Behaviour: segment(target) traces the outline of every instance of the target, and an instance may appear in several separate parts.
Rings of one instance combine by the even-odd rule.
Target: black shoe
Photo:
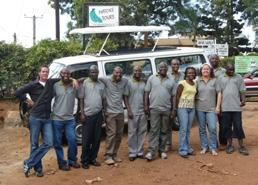
[[[74,163],[70,163],[69,166],[75,168],[80,168],[81,167],[79,163],[75,162]]]
[[[129,161],[134,161],[136,158],[137,157],[129,157]]]
[[[97,167],[101,166],[101,163],[96,160],[94,160],[90,162],[90,164]]]
[[[181,155],[181,154],[179,155],[183,158],[189,158],[189,155]]]
[[[43,177],[44,175],[42,171],[38,171],[38,173],[36,170],[35,175],[38,177]]]
[[[89,169],[90,165],[89,167],[89,164],[85,163],[82,163],[82,168],[85,169]]]
[[[66,163],[65,165],[59,166],[59,169],[63,171],[70,171],[70,165],[69,167]]]
[[[226,150],[227,155],[228,154],[232,154],[234,151],[234,146],[232,145],[227,145]]]
[[[25,176],[26,177],[30,176],[29,175],[30,169],[31,169],[25,161],[24,161],[23,166],[23,168]]]

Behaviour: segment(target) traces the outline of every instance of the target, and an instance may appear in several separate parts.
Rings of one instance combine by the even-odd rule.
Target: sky
[[[0,41],[3,40],[7,43],[11,43],[14,39],[13,35],[16,33],[17,37],[17,43],[22,45],[26,47],[31,47],[33,43],[33,23],[31,18],[25,18],[25,16],[30,17],[34,16],[43,18],[36,19],[36,42],[39,42],[40,40],[48,38],[55,39],[55,10],[48,5],[48,0],[0,0],[1,4],[0,9]],[[61,40],[65,40],[65,34],[67,31],[67,23],[70,19],[69,15],[60,15],[60,36]],[[248,37],[251,43],[254,39],[255,35],[251,27],[245,27],[242,33]]]

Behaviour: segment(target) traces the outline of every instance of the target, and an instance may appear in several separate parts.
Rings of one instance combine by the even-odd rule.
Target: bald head
[[[134,65],[133,72],[133,78],[137,80],[138,82],[141,78],[142,74],[142,70],[141,66],[136,65],[135,67]]]
[[[168,68],[166,63],[165,62],[161,62],[159,65],[159,73],[162,77],[166,77],[167,76],[167,72]]]
[[[71,74],[69,70],[67,69],[69,68],[64,67],[61,71],[60,73],[61,79],[64,84],[66,84],[70,82],[70,78]]]

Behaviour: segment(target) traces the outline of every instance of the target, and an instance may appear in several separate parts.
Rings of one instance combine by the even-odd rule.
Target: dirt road
[[[101,167],[91,167],[87,170],[81,169],[73,169],[69,172],[58,171],[54,149],[47,154],[43,161],[44,171],[45,176],[42,178],[35,177],[33,171],[29,178],[25,178],[23,173],[22,164],[23,160],[28,156],[29,150],[29,131],[25,128],[0,128],[0,185],[76,185],[85,185],[87,180],[100,177],[102,181],[93,183],[97,185],[135,185],[139,184],[144,185],[217,185],[244,185],[258,185],[258,174],[257,170],[258,162],[258,102],[249,102],[246,106],[243,115],[245,133],[247,137],[245,141],[250,153],[250,156],[242,156],[237,151],[230,155],[220,150],[218,157],[210,154],[203,155],[199,154],[200,149],[198,131],[197,126],[193,127],[191,133],[191,144],[198,154],[187,159],[179,157],[176,151],[178,144],[178,133],[173,131],[173,151],[168,154],[168,160],[157,159],[152,162],[147,162],[141,159],[131,162],[127,159],[127,137],[124,136],[119,153],[124,162],[115,167],[108,166],[103,163]],[[102,141],[98,159],[103,162],[103,156],[105,144]],[[81,152],[81,148],[79,145],[79,156]],[[3,108],[0,106],[3,115]],[[7,104],[5,108],[11,105]]]

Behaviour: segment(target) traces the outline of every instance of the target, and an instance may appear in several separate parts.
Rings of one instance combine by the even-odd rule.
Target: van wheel
[[[77,144],[80,144],[81,146],[82,142],[82,124],[79,123],[76,125],[75,132]]]
[[[21,101],[19,105],[19,111],[20,117],[22,121],[22,125],[27,128],[30,126],[28,124],[29,120],[29,109],[27,103],[26,103],[23,101]]]
[[[172,125],[172,130],[175,131],[179,131],[179,122],[177,116],[174,120],[174,121]]]

